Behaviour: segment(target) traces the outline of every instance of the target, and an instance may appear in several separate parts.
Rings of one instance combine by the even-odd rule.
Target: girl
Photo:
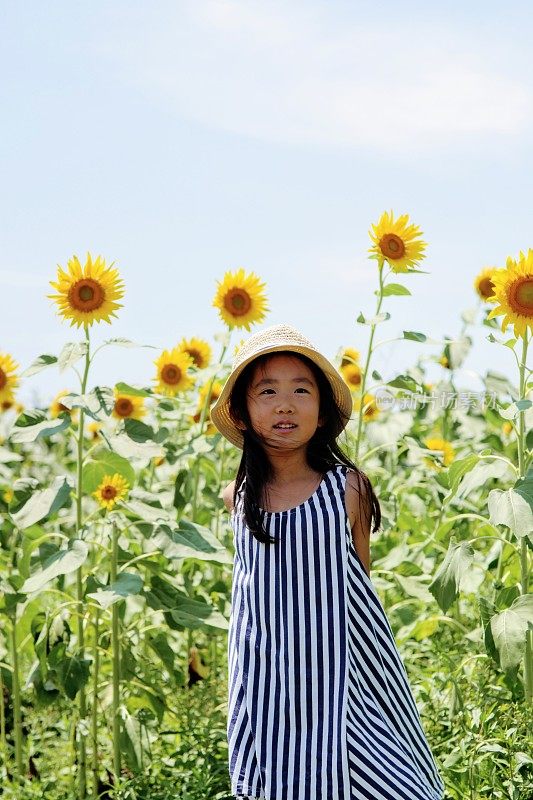
[[[367,476],[341,452],[336,440],[351,416],[351,392],[333,365],[298,331],[287,325],[276,325],[251,336],[238,351],[231,372],[212,411],[212,420],[221,433],[243,451],[235,480],[223,491],[223,500],[231,514],[235,552],[228,644],[228,723],[229,767],[232,794],[239,798],[264,798],[275,800],[442,800],[443,784],[427,742],[393,633],[370,577],[369,535],[380,527],[380,506]]]

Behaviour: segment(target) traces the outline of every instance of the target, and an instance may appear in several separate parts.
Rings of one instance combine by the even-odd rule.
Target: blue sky
[[[423,331],[435,339],[459,334],[461,311],[478,305],[471,283],[482,266],[497,265],[531,246],[532,91],[530,33],[533,15],[529,2],[512,2],[504,15],[496,2],[273,2],[196,0],[192,2],[4,3],[1,24],[1,166],[0,347],[25,367],[41,352],[54,353],[80,333],[60,320],[47,296],[51,279],[72,254],[99,253],[118,267],[127,285],[124,304],[112,326],[93,327],[95,343],[117,335],[161,347],[172,347],[183,336],[201,335],[210,341],[223,327],[212,304],[218,278],[242,265],[266,280],[271,310],[264,323],[289,322],[300,328],[330,357],[343,345],[365,349],[369,329],[354,323],[360,311],[370,317],[375,305],[376,263],[367,260],[368,228],[386,208],[411,215],[428,241],[425,275],[401,277],[413,295],[386,301],[392,319],[378,328],[378,339],[391,338],[405,329]],[[92,383],[147,382],[153,377],[155,350],[107,349],[95,364]],[[513,354],[485,341],[489,330],[479,326],[460,382],[467,388],[481,388],[474,375],[491,369],[515,378]],[[378,350],[374,364],[387,378],[402,371],[420,356],[439,353],[436,346],[396,343]],[[26,380],[19,393],[23,402],[50,398],[61,388],[76,388],[75,378],[49,370]],[[439,376],[439,368],[429,365],[430,379]]]

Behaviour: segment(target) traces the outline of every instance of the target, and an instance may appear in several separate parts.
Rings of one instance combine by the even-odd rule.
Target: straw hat
[[[231,372],[217,400],[211,410],[211,420],[219,431],[232,443],[242,450],[244,442],[242,432],[233,422],[229,413],[229,399],[236,380],[245,367],[258,356],[281,351],[288,351],[305,355],[313,361],[323,372],[331,385],[336,402],[346,420],[350,418],[352,410],[352,396],[349,388],[331,362],[322,355],[311,342],[292,326],[285,324],[271,326],[250,336],[242,345],[234,359]]]

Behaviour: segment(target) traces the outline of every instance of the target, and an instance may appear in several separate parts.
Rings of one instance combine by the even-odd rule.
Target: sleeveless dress
[[[347,468],[339,464],[327,472],[314,494],[298,506],[281,512],[266,512],[266,527],[279,541],[268,545],[257,541],[244,524],[242,489],[231,515],[235,550],[228,641],[228,713],[227,728],[231,790],[234,797],[273,800],[442,800],[444,787],[425,735],[393,633],[376,591],[354,547],[344,497]]]

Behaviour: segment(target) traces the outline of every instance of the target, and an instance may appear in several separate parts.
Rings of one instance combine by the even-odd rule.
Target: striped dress
[[[375,589],[355,549],[344,499],[347,468],[339,465],[328,471],[314,494],[298,506],[281,512],[266,512],[267,529],[280,541],[270,545],[258,542],[247,529],[243,518],[241,493],[231,515],[235,550],[228,644],[228,719],[229,771],[233,796],[276,800],[442,800],[444,786],[425,736],[393,633]]]

